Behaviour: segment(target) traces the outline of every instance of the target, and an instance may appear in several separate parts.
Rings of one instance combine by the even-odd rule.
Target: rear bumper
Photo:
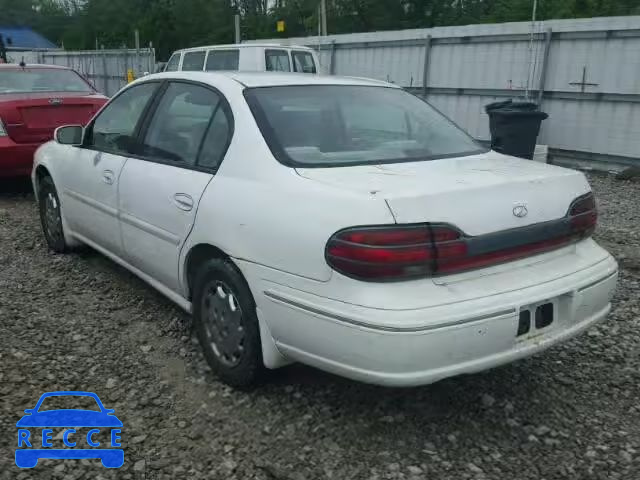
[[[529,356],[577,335],[607,316],[617,279],[617,264],[610,255],[594,265],[561,278],[514,291],[496,294],[490,297],[409,310],[381,310],[354,305],[304,293],[281,285],[270,283],[257,301],[262,319],[267,322],[280,352],[290,358],[356,380],[390,386],[412,386],[432,383],[447,377],[480,371]],[[528,334],[516,337],[520,310],[551,302],[554,306],[554,319],[550,326],[538,329],[533,326]]]
[[[34,153],[41,144],[18,144],[14,142],[8,136],[0,137],[0,177],[16,177],[29,176],[33,166]]]

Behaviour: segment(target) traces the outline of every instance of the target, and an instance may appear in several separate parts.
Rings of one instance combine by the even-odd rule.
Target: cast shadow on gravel
[[[565,385],[552,372],[555,359],[553,353],[550,357],[535,357],[483,372],[450,378],[430,385],[410,388],[389,388],[363,384],[333,376],[302,365],[287,367],[276,373],[275,378],[254,392],[253,397],[286,411],[286,417],[293,422],[302,421],[305,414],[312,413],[316,421],[344,427],[364,435],[371,435],[386,439],[427,438],[438,432],[444,435],[464,433],[471,438],[482,439],[487,428],[496,429],[508,439],[513,433],[508,425],[508,417],[522,426],[544,424],[556,428],[580,421],[580,411],[591,410],[601,401],[597,390]]]
[[[545,364],[550,364],[551,360],[543,356],[523,360],[482,372],[449,378],[429,385],[403,388],[371,385],[347,379],[300,364],[294,364],[272,372],[267,382],[257,390],[259,395],[280,397],[288,388],[303,392],[305,398],[320,398],[322,403],[335,401],[336,407],[352,409],[356,415],[363,406],[386,409],[391,406],[397,407],[399,412],[413,405],[419,405],[420,410],[426,407],[444,412],[452,412],[464,407],[471,402],[477,406],[483,395],[491,394],[492,397],[506,399],[516,396],[537,396],[547,387],[554,383],[554,379],[546,376]]]
[[[483,372],[446,379],[427,386],[407,388],[390,388],[366,384],[350,380],[299,364],[295,364],[270,372],[264,384],[245,394],[277,403],[286,402],[302,411],[328,406],[357,417],[361,417],[377,411],[384,415],[395,412],[421,419],[447,417],[466,411],[471,412],[482,411],[482,401],[500,403],[521,401],[526,404],[535,399],[543,401],[545,396],[564,388],[555,378],[558,370],[553,367],[557,357],[552,349],[543,354]],[[177,340],[184,335],[192,337],[190,317],[162,295],[131,273],[92,249],[87,248],[73,254],[97,274],[104,274],[110,278],[107,282],[119,285],[146,303],[158,308],[166,318],[173,317],[179,320],[174,326],[164,322],[158,326],[163,335],[171,344],[169,351],[176,352],[181,348],[186,348],[188,356],[185,360],[187,375],[197,377],[203,374],[209,387],[217,390],[222,385],[208,368],[198,345],[194,341],[185,343]],[[168,362],[174,354],[166,352]]]
[[[21,178],[0,178],[0,198],[7,198],[19,196],[19,197],[32,196],[33,194],[32,185],[29,177]]]

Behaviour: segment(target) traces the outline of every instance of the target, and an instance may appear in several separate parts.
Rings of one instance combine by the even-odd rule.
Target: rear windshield
[[[96,411],[101,411],[96,401],[93,397],[87,396],[62,395],[60,396],[51,396],[44,399],[37,412],[65,409],[76,409]]]
[[[0,69],[0,94],[34,92],[92,92],[93,90],[87,82],[82,79],[77,73],[71,70],[39,68],[26,68],[24,69]]]
[[[263,135],[277,159],[282,163],[294,166],[338,166],[364,164],[375,164],[425,160],[474,154],[487,151],[469,136],[426,102],[401,89],[382,87],[322,85],[264,87],[245,90],[245,95]]]

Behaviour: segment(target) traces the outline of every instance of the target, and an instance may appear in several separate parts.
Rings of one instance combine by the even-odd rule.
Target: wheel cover
[[[52,191],[48,191],[44,203],[44,215],[45,225],[48,235],[54,242],[60,240],[62,237],[62,222],[60,214],[59,205],[57,199]]]
[[[208,343],[219,361],[226,366],[233,367],[239,364],[245,349],[244,347],[245,335],[243,324],[243,314],[234,292],[223,281],[215,281],[208,284],[204,292],[202,315],[202,319]]]

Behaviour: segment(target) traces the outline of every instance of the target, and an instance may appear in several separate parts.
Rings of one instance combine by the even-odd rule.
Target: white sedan
[[[454,375],[479,371],[525,357],[579,334],[607,315],[617,279],[617,262],[591,238],[597,219],[596,204],[585,176],[577,171],[514,158],[487,150],[419,98],[395,86],[378,81],[297,74],[176,72],[147,76],[123,88],[84,129],[76,125],[57,129],[55,140],[38,149],[32,174],[45,236],[51,250],[63,252],[84,243],[113,259],[193,314],[196,332],[210,366],[226,383],[242,386],[256,383],[266,370],[297,361],[353,379],[391,386],[423,385]]]

